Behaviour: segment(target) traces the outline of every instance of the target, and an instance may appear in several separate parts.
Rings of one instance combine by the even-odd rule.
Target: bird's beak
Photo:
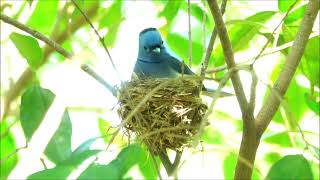
[[[153,49],[152,52],[159,53],[161,52],[159,51],[161,51],[159,47],[157,47]]]

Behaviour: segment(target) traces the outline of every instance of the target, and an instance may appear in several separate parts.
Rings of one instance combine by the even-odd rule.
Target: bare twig
[[[48,38],[42,34],[37,31],[32,29],[21,23],[3,14],[0,14],[0,19],[5,22],[14,26],[28,33],[34,37],[44,42],[54,49],[62,55],[67,58],[71,58],[72,56],[72,54],[71,54],[64,49],[56,42],[55,41]]]
[[[4,105],[4,111],[2,116],[2,120],[9,112],[9,108],[11,104],[21,92],[24,87],[33,79],[34,75],[33,71],[29,66],[22,74],[12,87],[7,91],[6,97]],[[52,37],[52,40],[56,42],[61,44],[63,42],[70,36],[70,32],[73,33],[82,26],[85,22],[82,18],[78,18],[77,20],[73,21],[69,27],[70,31],[63,31],[62,33],[55,35],[57,36]],[[49,55],[55,50],[55,49],[48,45],[45,45],[43,49],[43,58],[41,63],[39,67],[46,63],[48,60]],[[90,18],[91,17],[97,14],[98,3],[96,3],[96,4],[89,9],[88,8],[87,14]]]
[[[212,32],[208,47],[207,48],[204,60],[203,60],[201,68],[200,79],[203,79],[205,75],[206,71],[208,67],[209,62],[212,51],[214,46],[215,40],[217,36],[217,30],[215,26],[214,29]],[[223,1],[220,8],[221,9],[221,13],[222,15],[224,14],[227,2],[227,0],[223,0]]]
[[[250,114],[254,114],[255,105],[256,93],[256,89],[258,81],[258,78],[256,73],[255,70],[254,70],[252,65],[250,65],[251,69],[250,71],[251,75],[251,80],[250,97],[248,106],[248,110]]]
[[[216,25],[217,31],[219,35],[224,54],[228,69],[230,69],[236,66],[234,59],[234,56],[230,40],[229,39],[227,32],[226,27],[223,21],[221,13],[216,0],[208,0],[208,3]],[[231,79],[240,108],[242,113],[244,124],[244,128],[247,129],[253,128],[254,130],[253,124],[254,126],[253,120],[254,118],[252,114],[248,114],[247,110],[248,104],[239,75],[237,71],[236,71],[232,74]]]
[[[96,80],[110,91],[114,97],[117,97],[117,90],[112,86],[108,83],[101,77],[96,73],[87,65],[83,64],[82,66],[81,64],[81,69],[87,73]]]
[[[22,147],[20,147],[16,149],[12,152],[6,156],[4,157],[0,160],[0,164],[4,163],[6,161],[13,156],[19,152],[20,150],[25,149],[29,146],[28,145],[26,142],[26,145]]]
[[[296,0],[289,8],[286,13],[283,17],[280,22],[273,31],[270,37],[268,37],[267,41],[263,47],[255,58],[252,64],[254,64],[261,55],[265,49],[266,49],[272,38],[272,34],[273,36],[277,30],[282,24],[290,12],[293,8],[298,2],[298,0]]]
[[[85,13],[79,6],[75,0],[72,0],[73,3],[83,16],[87,22],[91,27],[94,31],[95,33],[98,37],[102,45],[105,50],[112,65],[114,69],[117,73],[119,76],[119,72],[117,70],[113,60],[109,51],[104,42],[104,40],[100,35],[90,20],[90,19]]]
[[[286,59],[286,61],[282,70],[273,88],[276,92],[277,90],[282,97],[285,94],[294,74],[303,54],[304,50],[309,38],[310,33],[311,33],[314,22],[318,12],[319,4],[319,0],[310,0],[301,23],[293,45],[289,54]],[[263,133],[267,127],[278,108],[280,104],[280,100],[276,97],[276,93],[271,92],[266,102],[258,114],[256,119],[257,135],[259,138]]]
[[[261,54],[260,57],[262,57],[273,54],[288,48],[292,47],[294,41],[292,41],[287,43],[286,43],[279,46],[271,49]],[[206,71],[206,73],[214,73],[222,71],[227,69],[227,67],[226,65],[222,65]],[[246,63],[250,63],[249,62],[254,60],[256,56],[254,57],[252,57],[242,62],[236,64],[238,65]],[[319,36],[319,33],[314,33],[309,36],[309,39]],[[259,58],[258,59],[259,61]]]
[[[190,0],[186,1],[188,2],[188,9],[187,7],[188,13],[188,30],[189,46],[189,66],[191,69],[192,63],[192,41],[191,26],[191,15],[190,4]]]

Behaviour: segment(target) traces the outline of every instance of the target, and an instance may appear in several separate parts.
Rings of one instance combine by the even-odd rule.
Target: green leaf
[[[106,11],[99,23],[99,29],[106,28],[108,29],[108,33],[105,35],[104,40],[105,44],[108,46],[113,46],[117,37],[120,27],[121,23],[124,19],[125,18],[122,11],[123,3],[123,1],[115,1]]]
[[[30,66],[30,67],[34,69],[40,65],[42,60],[43,54],[41,49],[39,45],[37,40],[29,36],[24,35],[16,33],[12,33],[10,36],[10,38],[18,50],[21,55],[25,58]]]
[[[304,59],[302,59],[301,64],[300,66],[303,73],[309,80],[312,87],[311,88],[314,86],[320,87],[320,70],[319,72],[320,66],[320,60],[319,62],[320,56],[319,57],[320,51],[319,53],[320,45],[320,36],[316,36],[316,37],[309,39],[309,40],[305,49],[304,54]]]
[[[278,8],[280,12],[287,12],[290,7],[290,6],[294,4],[296,0],[278,0]]]
[[[27,179],[40,179],[38,180],[47,179],[67,179],[68,176],[85,160],[101,151],[99,150],[87,150],[80,153],[71,155],[70,158],[69,158],[62,162],[58,164],[53,168],[37,172],[29,176]]]
[[[57,167],[50,169],[45,170],[34,173],[27,177],[28,180],[41,180],[45,179],[49,180],[63,179],[67,179],[68,175],[77,167],[71,166],[57,166]]]
[[[27,140],[29,141],[31,138],[33,134],[41,123],[55,96],[50,90],[42,88],[41,87],[37,85],[32,85],[34,86],[29,87],[23,94],[21,98],[20,115],[21,125]]]
[[[139,166],[140,171],[146,180],[147,179],[157,179],[158,175],[158,174],[153,161],[150,153],[147,151],[143,149],[142,148],[142,152],[140,157]],[[156,160],[157,166],[160,167],[160,161],[157,157]]]
[[[78,147],[74,151],[72,155],[75,156],[76,156],[90,149],[91,145],[98,139],[102,137],[94,137],[96,138],[92,138],[88,140],[83,143]]]
[[[288,155],[284,157],[275,163],[270,169],[266,178],[271,180],[276,179],[313,179],[313,175],[311,169],[311,168],[308,162],[304,157],[305,156],[301,155],[297,154],[298,155]]]
[[[112,180],[117,179],[122,179],[122,177],[119,172],[119,171],[115,165],[113,164],[104,165],[100,165],[93,163],[84,171],[81,174],[77,179],[81,180],[94,179],[108,179]]]
[[[273,144],[277,144],[281,146],[282,147],[292,147],[291,141],[289,135],[287,131],[283,132],[277,133],[267,134],[262,138],[263,141]]]
[[[39,0],[41,1],[37,1],[37,4],[35,9],[28,21],[27,24],[27,26],[37,30],[38,31],[44,34],[49,35],[51,34],[51,31],[54,25],[58,11],[58,5],[59,1],[57,0],[49,0],[51,1],[43,0]]]
[[[217,130],[211,127],[212,126],[207,126],[204,131],[203,136],[202,134],[201,140],[202,140],[207,143],[210,144],[221,144],[225,141],[223,141],[223,137],[221,133]]]
[[[234,177],[234,170],[236,166],[237,158],[237,157],[234,153],[230,153],[230,154],[226,156],[223,162],[224,179],[233,179]]]
[[[165,18],[167,23],[162,27],[159,29],[161,33],[165,38],[171,30],[171,29],[175,23],[174,22],[176,21],[174,21],[179,11],[180,6],[183,1],[170,0],[169,2],[168,0],[163,10],[158,13],[158,17],[163,17]]]
[[[179,1],[169,0],[171,1],[167,1],[167,3],[164,8],[158,15],[159,17],[163,17],[166,18],[167,21],[170,21],[175,18],[179,10],[179,8],[181,4],[184,1]]]
[[[317,114],[318,116],[320,113],[320,102],[318,102],[312,98],[310,94],[306,93],[304,97],[305,97],[305,99],[306,103],[310,110],[311,110]]]
[[[71,144],[72,126],[68,112],[69,111],[65,111],[62,118],[61,122],[57,130],[49,142],[44,153],[45,153],[48,158],[56,164],[68,158],[71,154]]]
[[[304,5],[293,11],[287,16],[284,22],[286,24],[290,24],[296,22],[298,20],[302,19],[303,16],[306,8],[306,5]]]
[[[265,154],[264,158],[268,163],[272,164],[280,159],[281,159],[281,155],[278,153],[274,152],[270,152],[270,153]]]
[[[0,179],[7,179],[8,176],[15,166],[17,164],[18,158],[17,154],[15,154],[9,158],[4,161],[2,161],[3,159],[8,157],[9,155],[15,151],[17,147],[16,146],[14,137],[10,131],[5,136],[4,133],[6,133],[9,127],[6,120],[0,122],[0,132],[1,136],[0,143],[0,157],[1,161],[0,170]]]
[[[249,23],[242,23],[238,25],[231,28],[228,32],[233,49],[234,52],[239,52],[237,51],[243,50],[249,47],[249,43],[258,33],[262,26],[261,24],[265,23],[267,21],[272,18],[275,13],[276,12],[270,11],[263,11],[265,12],[260,12],[245,19],[239,21],[246,22],[251,22]],[[214,56],[214,61],[210,61],[210,66],[220,66],[224,63],[223,61],[224,57],[221,44],[219,44],[214,50],[213,52]]]
[[[185,64],[189,58],[188,59],[189,40],[186,38],[178,34],[174,33],[170,33],[167,37],[167,42],[171,49],[180,57],[185,60]],[[203,46],[199,43],[193,41],[192,44],[192,58],[193,64],[199,64],[201,61],[203,53]]]

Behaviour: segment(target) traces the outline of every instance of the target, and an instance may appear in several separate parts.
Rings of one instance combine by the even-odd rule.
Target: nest
[[[136,79],[125,83],[120,90],[119,100],[120,102],[120,106],[118,112],[122,119],[126,121],[125,126],[126,129],[136,134],[137,137],[147,144],[149,148],[153,153],[157,154],[167,148],[177,151],[191,144],[192,137],[196,134],[202,119],[207,109],[207,105],[204,104],[199,96],[199,79],[192,77],[181,77],[173,79],[146,79],[140,80]],[[135,109],[137,110],[133,116],[129,114]],[[137,109],[139,102],[141,106]]]

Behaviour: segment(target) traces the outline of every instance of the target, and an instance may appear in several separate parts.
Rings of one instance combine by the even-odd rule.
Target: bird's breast
[[[178,76],[178,73],[171,68],[168,64],[164,62],[160,62],[156,63],[140,61],[138,60],[135,65],[134,70],[134,71],[138,76],[140,78],[152,77],[155,78],[173,78]]]

